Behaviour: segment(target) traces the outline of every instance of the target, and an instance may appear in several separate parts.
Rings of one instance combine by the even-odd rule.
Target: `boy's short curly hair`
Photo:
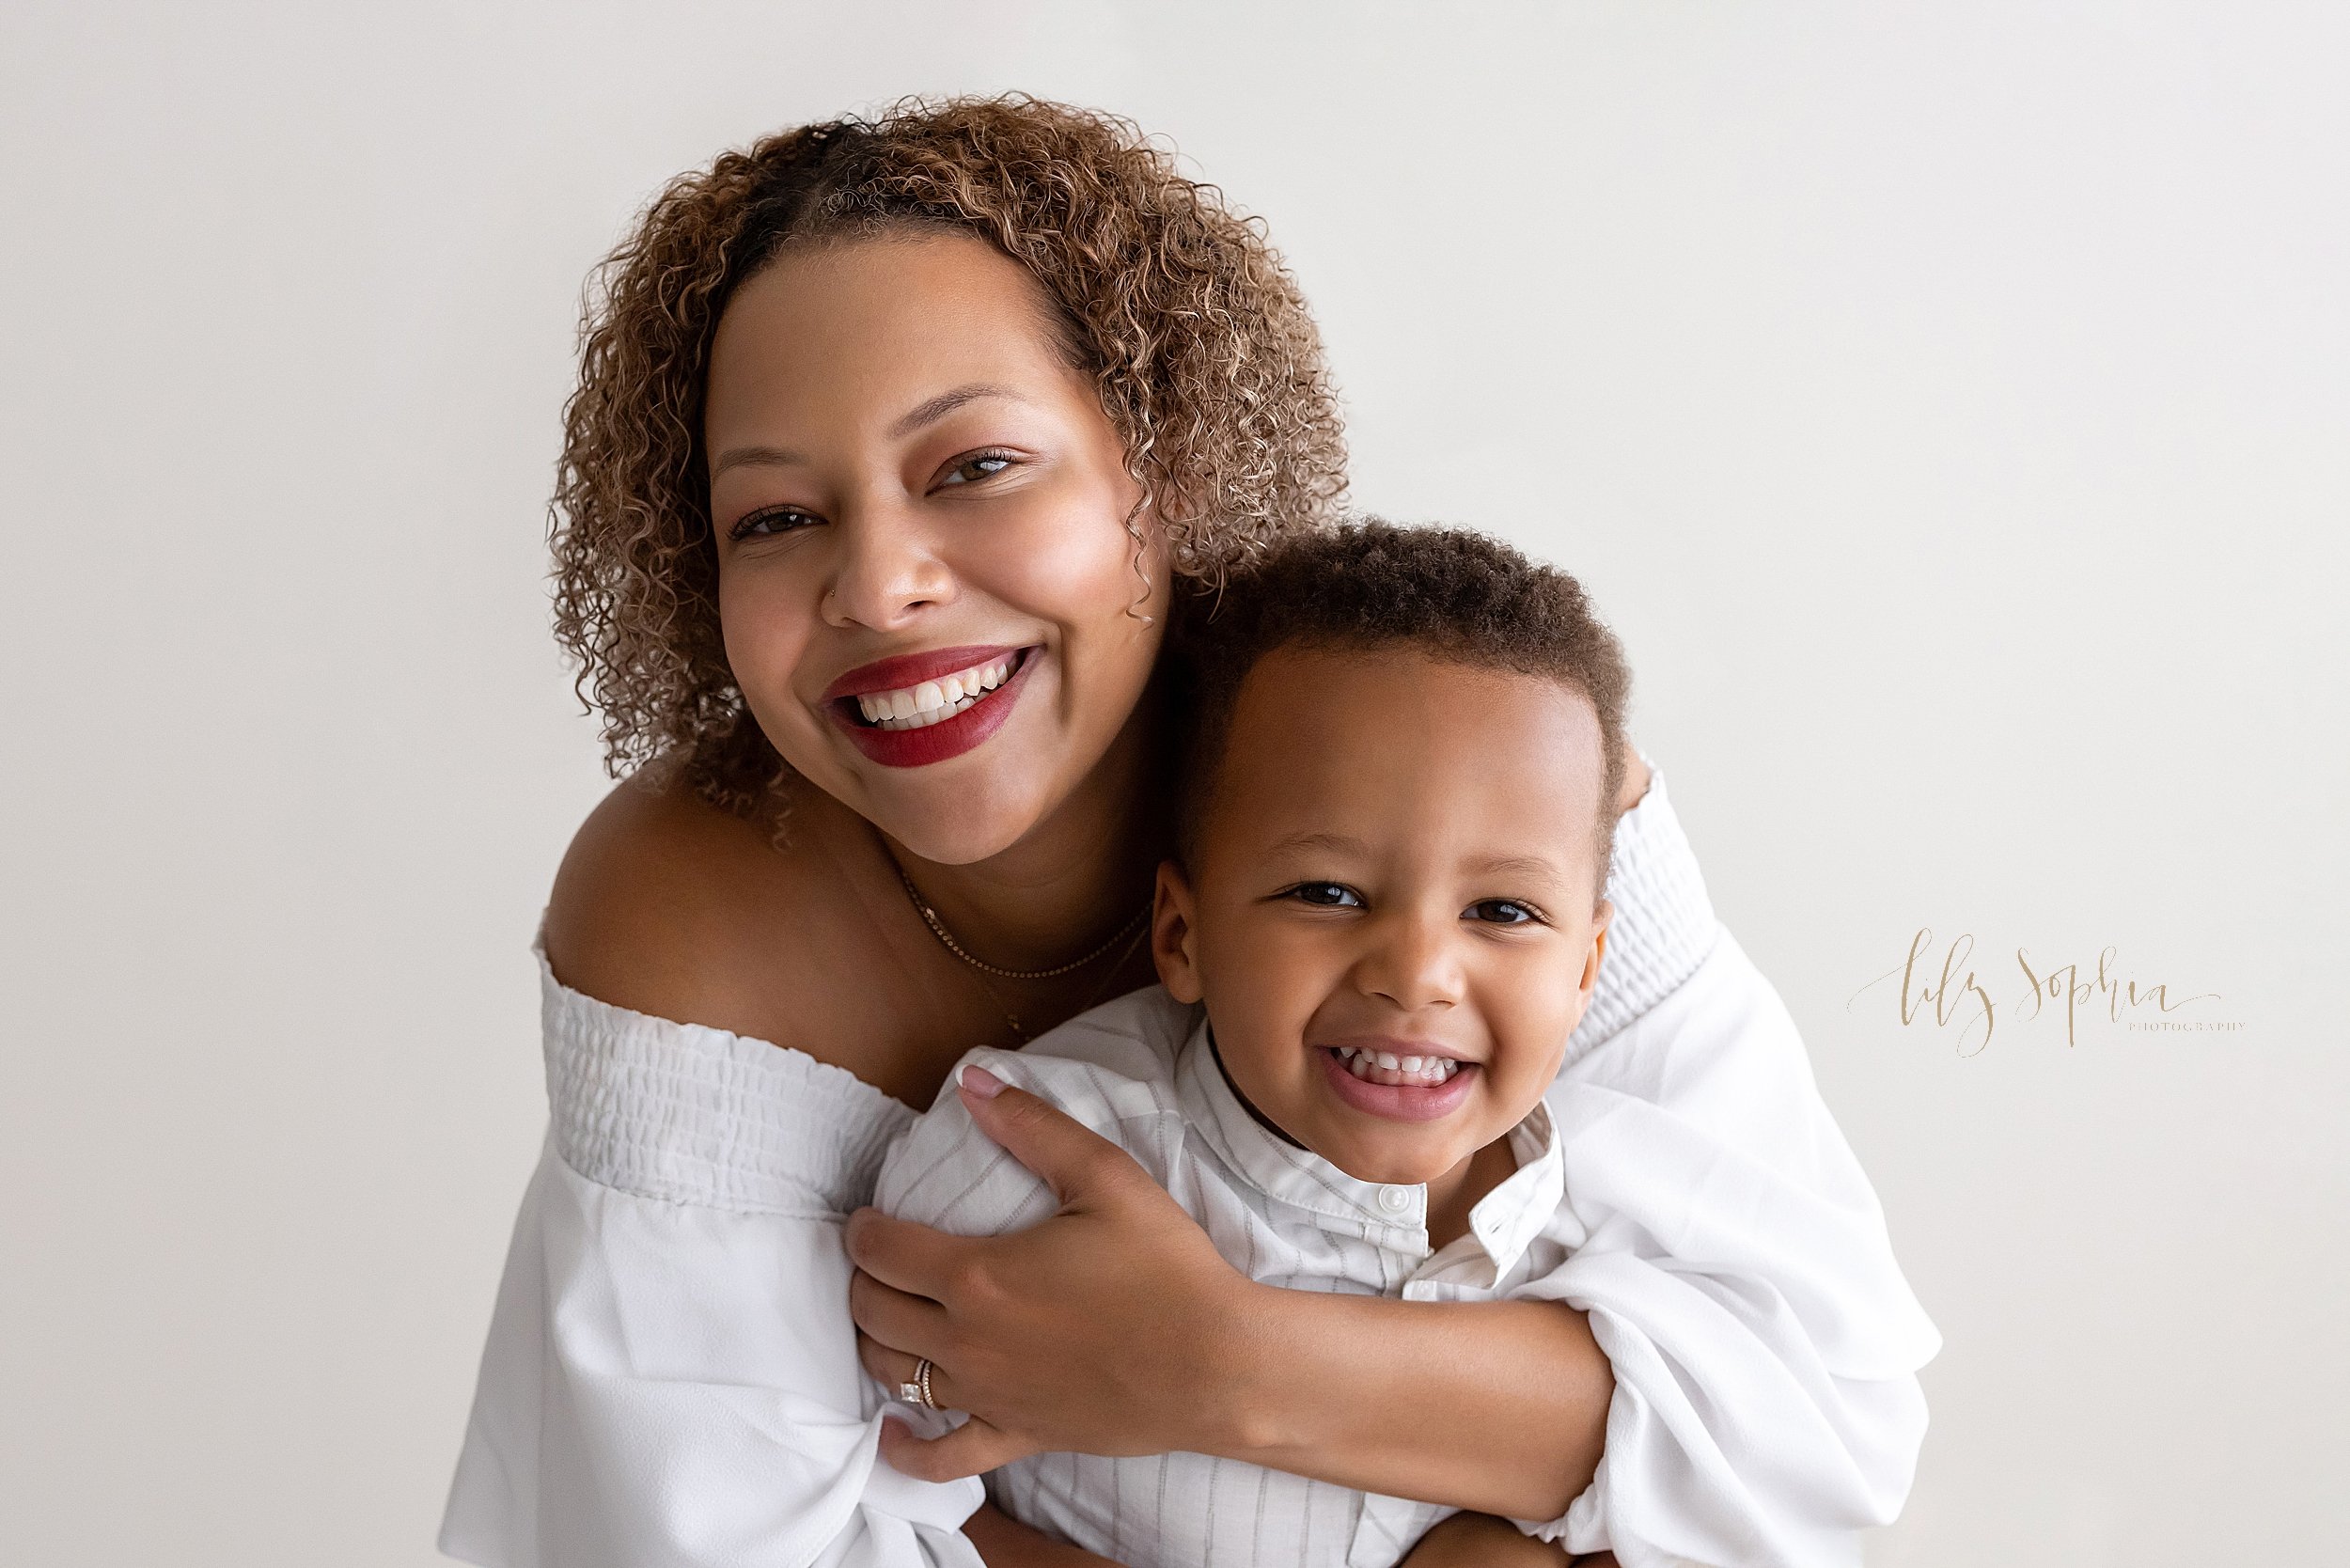
[[[1175,639],[1187,714],[1179,800],[1180,843],[1186,856],[1193,853],[1225,749],[1239,692],[1249,671],[1269,653],[1291,645],[1339,651],[1415,650],[1443,662],[1517,672],[1567,684],[1587,697],[1598,716],[1606,767],[1598,803],[1599,890],[1604,887],[1625,770],[1624,722],[1632,680],[1620,643],[1593,613],[1576,579],[1488,536],[1464,529],[1405,526],[1367,519],[1279,543],[1246,572],[1233,575],[1219,593],[1195,590],[1181,604]]]
[[[566,407],[564,447],[551,509],[556,637],[579,664],[578,691],[601,713],[607,762],[616,773],[663,755],[682,756],[685,778],[709,800],[747,811],[785,770],[747,713],[724,654],[701,425],[711,341],[732,291],[794,241],[924,227],[973,233],[1025,267],[1059,312],[1064,350],[1092,380],[1182,577],[1214,582],[1281,535],[1334,517],[1345,485],[1341,423],[1316,330],[1295,285],[1255,221],[1229,210],[1216,189],[1180,175],[1171,153],[1120,118],[1018,96],[902,102],[874,118],[843,118],[779,133],[669,184],[603,266],[585,318],[579,386]]]

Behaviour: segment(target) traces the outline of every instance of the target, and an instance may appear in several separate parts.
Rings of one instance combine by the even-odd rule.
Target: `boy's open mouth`
[[[1355,1110],[1393,1121],[1426,1122],[1445,1117],[1465,1104],[1483,1069],[1480,1064],[1447,1057],[1367,1046],[1317,1046],[1328,1083],[1338,1098]]]

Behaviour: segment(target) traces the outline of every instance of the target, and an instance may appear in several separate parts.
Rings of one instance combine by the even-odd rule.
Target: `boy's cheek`
[[[1330,964],[1308,934],[1288,921],[1254,910],[1230,917],[1220,911],[1212,928],[1213,941],[1203,940],[1198,949],[1201,971],[1214,996],[1230,996],[1236,1015],[1244,1007],[1251,1016],[1301,1026],[1311,1016],[1331,989]]]
[[[1490,1037],[1496,1041],[1496,1053],[1507,1064],[1504,1076],[1512,1084],[1535,1083],[1537,1095],[1555,1078],[1563,1062],[1567,1042],[1579,1023],[1585,1005],[1581,991],[1546,974],[1523,976],[1490,994],[1494,1008],[1485,1014]]]

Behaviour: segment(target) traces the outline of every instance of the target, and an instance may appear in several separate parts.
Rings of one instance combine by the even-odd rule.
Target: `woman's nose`
[[[1456,916],[1440,919],[1418,914],[1393,911],[1369,923],[1365,933],[1371,939],[1356,966],[1357,984],[1368,994],[1381,996],[1406,1012],[1453,1005],[1462,996],[1463,979],[1453,944],[1459,921]]]
[[[858,625],[880,631],[900,630],[927,611],[952,602],[955,589],[954,578],[923,527],[896,509],[878,505],[844,510],[832,530],[835,553],[820,608],[826,622],[837,627]]]

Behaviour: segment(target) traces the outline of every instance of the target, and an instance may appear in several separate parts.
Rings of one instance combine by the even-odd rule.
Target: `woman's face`
[[[824,243],[791,249],[736,290],[714,335],[705,419],[726,652],[751,712],[786,761],[922,858],[963,865],[1011,848],[1073,793],[1133,718],[1159,648],[1169,572],[1147,514],[1136,520],[1151,546],[1139,546],[1126,525],[1142,492],[1125,471],[1123,447],[1087,379],[1071,367],[1053,336],[1050,304],[1026,271],[978,239],[952,233]]]

